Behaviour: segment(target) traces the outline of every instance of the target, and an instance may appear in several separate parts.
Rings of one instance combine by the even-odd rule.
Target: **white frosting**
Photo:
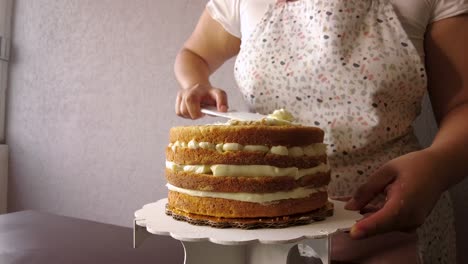
[[[216,143],[215,149],[219,152],[223,152],[223,144],[221,143],[217,144]]]
[[[278,109],[280,110],[275,110],[273,113],[268,115],[260,120],[256,121],[251,120],[247,121],[243,121],[234,119],[229,120],[225,123],[215,123],[211,125],[225,125],[229,126],[244,125],[262,125],[275,126],[296,125],[300,125],[298,124],[292,123],[295,119],[293,115],[289,112],[283,109]]]
[[[212,143],[208,142],[200,142],[199,145],[200,148],[205,149],[214,149],[215,147],[216,146]]]
[[[210,174],[212,173],[211,169],[209,165],[180,165],[173,162],[167,161],[166,162],[166,168],[171,170],[174,171],[179,171],[192,172],[198,174]]]
[[[243,145],[236,143],[223,143],[215,144],[208,142],[198,142],[192,139],[188,144],[186,143],[177,141],[168,145],[174,151],[178,148],[183,148],[196,149],[200,148],[204,149],[217,150],[218,152],[233,151],[243,151],[256,152],[254,151],[265,153],[269,152],[273,154],[297,157],[305,155],[306,156],[313,156],[324,155],[326,152],[326,144],[321,143],[317,143],[305,146],[299,146],[288,148],[284,146],[274,146],[270,148],[264,145]]]
[[[248,145],[244,146],[243,150],[249,152],[261,152],[265,153],[269,152],[270,149],[266,146],[262,145]]]
[[[304,176],[310,175],[318,173],[324,173],[330,171],[330,168],[328,164],[322,163],[321,164],[315,167],[310,168],[306,169],[299,169],[298,172],[297,176],[294,178],[298,179]]]
[[[174,186],[170,184],[166,184],[169,190],[185,194],[192,196],[200,197],[204,197],[221,198],[225,199],[241,201],[245,202],[264,203],[268,203],[286,199],[296,199],[305,198],[315,193],[319,192],[323,192],[327,191],[327,187],[313,188],[306,188],[302,187],[286,192],[264,193],[235,193],[213,192],[202,191],[185,189]]]
[[[188,172],[193,172],[197,174],[202,174],[211,173],[211,169],[210,166],[206,165],[185,165],[182,167],[183,171]]]
[[[267,117],[267,118],[264,119],[265,124],[269,126],[277,126],[294,125],[298,125],[288,121],[276,119]]]
[[[288,176],[295,177],[298,173],[298,168],[294,167],[285,168],[281,168],[267,165],[225,165],[219,164],[221,165],[212,165],[211,169],[214,176],[231,176],[235,177],[238,176],[259,177],[263,177],[267,176],[271,177]]]
[[[303,148],[299,147],[291,147],[293,148],[289,148],[288,151],[289,155],[293,157],[299,157],[304,155],[304,151]]]
[[[180,146],[179,141],[175,141],[177,142],[171,143],[170,142],[169,146],[172,150],[173,151],[177,150],[176,149],[176,148],[180,148]]]
[[[166,161],[166,168],[175,171],[180,171],[193,172],[199,174],[211,174],[215,176],[240,177],[274,177],[289,176],[298,179],[304,176],[309,175],[328,172],[330,169],[328,165],[323,163],[313,168],[299,169],[296,167],[281,168],[267,165],[227,165],[221,164],[211,165],[181,165],[170,161]]]
[[[185,146],[188,147],[190,149],[196,149],[200,148],[205,149],[214,149],[215,147],[216,146],[212,143],[208,142],[197,142],[197,141],[193,139]],[[172,143],[168,146],[171,147],[174,151],[175,149],[176,148],[182,148],[185,144],[181,142],[177,141],[174,143]]]
[[[198,149],[199,147],[199,143],[193,139],[188,143],[188,148],[191,149]]]
[[[224,144],[223,145],[223,151],[239,151],[243,149],[243,146],[237,143],[226,143]]]
[[[312,144],[314,145],[305,146],[303,149],[303,151],[304,155],[309,156],[315,156],[322,155],[326,153],[326,144]]]
[[[295,119],[293,115],[289,112],[283,109],[278,109],[280,110],[276,110],[271,114],[270,114],[264,119],[267,125],[291,125],[294,123],[292,123]]]
[[[292,114],[284,109],[280,109],[278,110],[274,110],[274,112],[266,117],[270,118],[283,121],[293,122],[295,118],[294,117]]]
[[[270,151],[272,154],[288,156],[289,154],[288,148],[284,146],[273,146]]]

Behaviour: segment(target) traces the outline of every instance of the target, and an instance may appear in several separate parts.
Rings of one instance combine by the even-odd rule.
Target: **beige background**
[[[9,189],[9,210],[36,209],[64,215],[130,226],[133,212],[144,204],[166,196],[165,182],[163,174],[164,156],[168,130],[171,126],[191,123],[177,118],[172,111],[177,86],[172,71],[174,58],[179,48],[192,29],[205,4],[205,0],[165,1],[143,0],[60,0],[17,0],[14,12],[13,35],[13,49],[7,110],[7,142],[11,150]],[[233,107],[244,108],[232,78],[232,61],[217,73],[213,82],[228,91]],[[468,198],[468,185],[466,182],[453,193],[456,198],[460,240],[468,231],[461,223],[468,221],[468,214],[465,209]],[[427,106],[423,117],[418,124],[418,134],[423,144],[429,144],[436,128]]]

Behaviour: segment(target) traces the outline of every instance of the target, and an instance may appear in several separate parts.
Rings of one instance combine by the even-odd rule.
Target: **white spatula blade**
[[[232,119],[243,121],[257,121],[262,119],[266,117],[267,116],[257,113],[243,112],[239,112],[234,110],[230,110],[227,112],[220,112],[214,107],[202,107],[201,112],[209,115]]]

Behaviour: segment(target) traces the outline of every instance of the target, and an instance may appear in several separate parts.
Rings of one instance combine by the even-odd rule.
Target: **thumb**
[[[227,95],[225,91],[221,89],[217,88],[213,88],[210,92],[211,96],[214,97],[218,111],[225,112],[228,110],[228,104]]]
[[[360,210],[364,207],[370,202],[378,195],[384,191],[388,184],[389,184],[395,179],[395,175],[393,171],[386,166],[384,166],[368,178],[367,182],[359,187],[356,191],[351,199],[346,203],[345,209],[350,210]]]

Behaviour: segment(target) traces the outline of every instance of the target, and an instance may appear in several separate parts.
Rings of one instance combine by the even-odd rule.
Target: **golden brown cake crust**
[[[327,192],[318,192],[313,194],[306,198],[298,199],[288,199],[266,204],[246,202],[217,198],[205,197],[199,197],[191,196],[173,191],[169,191],[168,196],[168,206],[189,213],[200,215],[206,215],[227,218],[246,218],[273,217],[303,213],[315,210],[324,206],[328,200]]]
[[[300,187],[320,187],[328,185],[330,181],[330,172],[324,173],[319,173],[312,175],[308,175],[296,180],[292,177],[225,177],[215,176],[204,174],[197,174],[190,172],[185,172],[181,171],[175,172],[166,168],[166,178],[169,184],[186,189],[203,191],[237,193],[239,192],[248,193],[267,193],[283,191],[288,191]]]
[[[238,151],[229,151],[221,153],[215,150],[205,149],[199,149],[177,148],[173,151],[169,146],[166,150],[166,157],[168,161],[183,165],[210,165],[219,164],[242,165],[267,165],[284,168],[291,167],[297,167],[301,169],[306,168],[311,168],[327,162],[327,158],[326,155],[316,156],[304,156],[296,157],[277,155],[269,153]]]
[[[208,125],[204,126],[191,126],[173,127],[170,131],[170,143],[177,141],[186,142],[193,140],[200,142],[208,142],[216,144],[221,143],[237,143],[245,145],[287,146],[286,147],[311,145],[310,144],[323,142],[324,132],[320,128],[303,126],[278,126],[256,125],[237,125],[233,126],[225,125]]]

